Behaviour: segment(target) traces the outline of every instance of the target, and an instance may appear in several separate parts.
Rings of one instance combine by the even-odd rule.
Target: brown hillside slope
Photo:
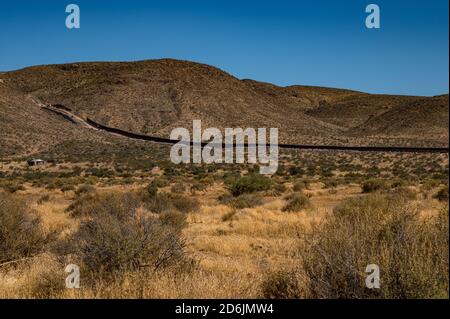
[[[0,82],[0,126],[1,130],[0,147],[0,157],[4,158],[18,156],[27,156],[37,152],[42,151],[64,142],[72,140],[79,141],[91,141],[95,143],[101,142],[108,138],[104,133],[84,129],[70,122],[63,118],[38,107],[30,98]]]
[[[0,74],[0,123],[3,134],[0,139],[3,153],[14,153],[14,147],[22,149],[22,153],[48,146],[65,139],[104,138],[102,134],[89,132],[53,114],[48,114],[32,104],[27,96],[31,95],[48,104],[62,104],[81,117],[89,117],[106,125],[138,133],[168,137],[172,128],[180,126],[190,128],[194,119],[201,119],[204,127],[279,127],[280,141],[285,143],[357,145],[433,146],[448,145],[448,96],[432,98],[382,95],[375,95],[340,89],[300,86],[283,87],[251,80],[240,80],[214,67],[192,62],[164,59],[135,62],[110,63],[104,62],[38,66]]]
[[[443,128],[449,128],[449,100],[448,95],[444,95],[431,98],[419,98],[407,101],[392,107],[387,111],[377,116],[372,116],[364,123],[352,129],[351,133],[357,135],[373,135],[397,137],[415,137],[419,138],[426,137],[432,139],[441,140],[448,139],[448,130],[444,132]]]
[[[351,128],[356,127],[366,122],[368,119],[382,114],[397,106],[407,105],[423,98],[419,97],[409,96],[374,95],[369,94],[348,95],[341,99],[335,100],[328,103],[324,103],[317,108],[307,111],[306,113],[314,118],[340,126],[348,129]]]
[[[85,63],[65,65],[55,65],[34,67],[6,74],[6,81],[26,94],[32,94],[47,103],[65,105],[81,116],[88,116],[107,125],[139,133],[168,136],[173,127],[191,127],[193,119],[202,119],[204,127],[280,127],[280,136],[284,141],[299,139],[303,137],[328,136],[338,135],[339,129],[334,126],[312,118],[299,111],[297,105],[282,105],[259,93],[246,83],[218,69],[202,64],[172,60],[156,60],[131,63]]]

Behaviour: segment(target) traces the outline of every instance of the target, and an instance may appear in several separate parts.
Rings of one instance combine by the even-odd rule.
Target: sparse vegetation
[[[17,260],[23,258],[32,257],[42,252],[50,238],[49,235],[44,233],[40,224],[40,220],[32,215],[24,202],[15,196],[0,192],[0,264]]]
[[[305,195],[302,193],[295,193],[286,197],[286,201],[287,201],[284,207],[283,206],[283,211],[287,212],[291,212],[298,211],[309,208],[311,207],[311,203],[309,198]]]
[[[430,220],[421,220],[416,210],[405,204],[405,201],[397,196],[392,197],[384,195],[371,195],[365,198],[350,199],[341,204],[325,221],[315,228],[302,247],[303,257],[303,268],[308,281],[307,297],[312,298],[448,298],[448,242],[449,238],[448,227],[448,209],[441,210],[437,216]],[[378,264],[382,272],[383,284],[376,291],[366,289],[364,282],[365,276],[364,272],[367,264]]]
[[[136,214],[133,206],[128,207],[129,214],[124,215],[119,211],[112,214],[102,213],[97,215],[95,219],[83,222],[79,230],[72,239],[77,245],[75,252],[80,255],[83,263],[93,276],[100,275],[101,277],[115,275],[125,272],[145,267],[152,271],[165,267],[173,266],[184,259],[184,244],[179,234],[179,223],[168,223],[166,217],[163,222],[153,216],[145,214]]]
[[[156,162],[139,165],[140,150],[129,148],[136,158],[131,159],[125,148],[110,162],[101,162],[75,163],[59,161],[54,165],[37,169],[22,167],[16,162],[0,163],[1,183],[23,185],[23,190],[5,194],[21,204],[27,220],[34,220],[40,239],[32,250],[16,250],[17,262],[0,268],[0,296],[43,298],[116,298],[120,297],[141,298],[311,298],[321,296],[375,298],[445,297],[448,284],[444,276],[447,255],[443,251],[449,244],[445,236],[448,212],[447,200],[434,200],[447,181],[442,178],[448,174],[447,157],[438,155],[435,162],[428,156],[355,154],[310,152],[288,152],[286,163],[280,162],[281,170],[271,177],[259,176],[257,166],[237,165],[175,166],[158,161],[158,169],[151,171]],[[382,266],[382,283],[385,279],[392,288],[376,293],[364,290],[365,260]],[[86,277],[82,289],[72,292],[64,288],[64,267],[69,263],[79,264]],[[33,247],[33,237],[26,232],[9,233],[17,239],[19,247]],[[161,248],[171,257],[161,264]],[[2,278],[12,278],[18,282],[12,287]],[[370,191],[361,196],[361,188],[366,182]],[[424,274],[411,276],[405,269]],[[139,243],[147,248],[138,251]],[[404,251],[410,251],[412,256],[405,256]],[[330,289],[333,282],[339,289]],[[290,167],[301,167],[304,172]],[[395,165],[386,165],[395,160]]]
[[[362,186],[362,189],[363,193],[370,193],[381,190],[384,188],[385,188],[385,183],[383,180],[377,179],[372,179],[365,181]]]
[[[436,193],[434,197],[440,201],[447,201],[448,203],[449,197],[449,190],[448,186],[444,186]]]
[[[230,183],[229,186],[230,191],[233,196],[238,196],[247,193],[253,193],[255,192],[269,190],[273,185],[270,179],[262,175],[256,174],[246,176],[237,178]]]
[[[250,208],[258,206],[263,204],[263,198],[261,195],[255,194],[244,194],[237,197],[235,197],[227,195],[223,195],[219,198],[219,202],[223,204],[228,205],[231,207],[238,209]]]

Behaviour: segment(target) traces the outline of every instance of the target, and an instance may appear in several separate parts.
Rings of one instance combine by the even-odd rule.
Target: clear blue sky
[[[282,85],[300,84],[347,88],[370,92],[421,95],[436,95],[448,92],[449,79],[448,50],[448,0],[309,0],[305,1],[223,0],[138,1],[112,0],[97,1],[93,0],[18,0],[12,1],[0,0],[0,70],[5,71],[33,65],[86,61],[124,61],[162,58],[167,57],[201,62],[216,66],[240,78],[250,78]],[[65,28],[65,6],[70,3],[79,4],[81,11],[81,30],[70,30]],[[381,30],[365,29],[365,6],[376,2],[381,8]]]

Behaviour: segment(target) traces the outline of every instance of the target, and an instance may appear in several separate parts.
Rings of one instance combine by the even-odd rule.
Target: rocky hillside
[[[167,137],[173,127],[191,127],[193,119],[202,119],[204,127],[278,127],[281,141],[290,143],[367,144],[383,143],[417,145],[448,145],[448,95],[427,98],[402,96],[374,95],[348,90],[301,86],[280,87],[251,80],[240,80],[221,70],[207,65],[191,62],[166,59],[124,63],[80,63],[57,65],[38,66],[0,74],[0,123],[3,133],[0,139],[1,149],[15,147],[19,153],[29,152],[68,138],[95,138],[96,134],[76,126],[54,114],[49,114],[32,103],[30,96],[35,97],[44,103],[64,105],[81,117],[89,117],[103,124],[130,131]],[[14,153],[9,150],[2,153]]]

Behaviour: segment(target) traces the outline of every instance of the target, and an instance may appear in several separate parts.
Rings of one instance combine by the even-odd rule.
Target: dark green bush
[[[262,175],[256,174],[246,176],[237,178],[232,181],[228,186],[230,191],[233,196],[237,196],[241,195],[245,193],[251,193],[261,191],[269,190],[273,185],[272,181],[267,177]]]
[[[158,187],[156,182],[154,181],[152,181],[147,187],[147,192],[150,198],[155,198],[157,196],[158,192]]]

